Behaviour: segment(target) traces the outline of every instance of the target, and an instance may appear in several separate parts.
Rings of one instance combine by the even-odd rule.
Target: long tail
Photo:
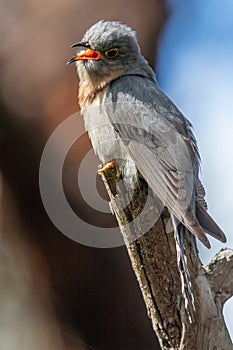
[[[196,209],[195,214],[189,205],[187,212],[183,218],[183,223],[190,232],[195,236],[208,248],[211,248],[210,243],[206,235],[206,233],[210,235],[216,239],[224,243],[226,242],[226,237],[224,233],[209,214],[208,214],[207,210],[203,207],[203,205],[196,201]]]
[[[206,210],[201,204],[197,202],[196,205],[196,216],[198,220],[199,224],[200,224],[204,231],[216,239],[224,243],[226,242],[226,237],[224,233],[216,223]]]
[[[185,309],[187,313],[190,323],[192,323],[194,316],[195,307],[194,298],[192,291],[192,286],[190,276],[187,265],[187,258],[185,254],[184,237],[186,229],[176,218],[172,213],[171,217],[173,225],[175,241],[176,245],[177,257],[177,264],[179,271],[181,280],[182,294],[185,304]]]
[[[207,233],[216,239],[224,243],[226,242],[226,237],[224,233],[221,229],[207,212],[208,208],[205,198],[205,190],[200,180],[198,182],[195,213],[199,224],[203,231]]]

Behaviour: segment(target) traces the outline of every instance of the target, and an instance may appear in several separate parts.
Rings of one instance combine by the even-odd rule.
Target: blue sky
[[[161,39],[157,69],[158,80],[162,89],[175,103],[185,115],[193,124],[195,134],[197,138],[202,160],[201,177],[206,188],[209,211],[226,233],[228,238],[227,247],[233,248],[233,227],[232,223],[233,209],[233,188],[232,184],[233,162],[233,0],[169,0],[171,8],[171,15]],[[212,248],[209,252],[203,247],[199,245],[200,254],[203,262],[208,262],[223,245],[211,239]],[[225,315],[229,330],[233,339],[233,297],[225,306]]]

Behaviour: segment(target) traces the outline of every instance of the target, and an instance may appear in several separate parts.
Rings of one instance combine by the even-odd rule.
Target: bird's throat
[[[86,108],[91,105],[95,98],[97,94],[101,91],[112,81],[118,78],[123,75],[124,75],[124,71],[123,70],[119,70],[113,72],[107,76],[90,76],[86,74],[85,77],[83,75],[79,74],[80,80],[79,84],[79,88],[78,101],[81,108],[82,109]]]

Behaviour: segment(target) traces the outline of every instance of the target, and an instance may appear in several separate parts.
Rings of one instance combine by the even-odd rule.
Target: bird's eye
[[[112,48],[114,49],[110,49],[106,51],[105,50],[105,55],[106,57],[111,59],[116,57],[118,54],[118,49],[116,48]]]

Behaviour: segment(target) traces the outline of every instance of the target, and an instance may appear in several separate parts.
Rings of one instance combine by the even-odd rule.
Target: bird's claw
[[[110,162],[100,165],[100,167],[98,171],[98,174],[101,175],[106,172],[106,171],[111,170],[114,172],[115,172],[115,177],[118,182],[121,177],[121,173],[119,167],[116,162],[112,161],[113,162]]]

